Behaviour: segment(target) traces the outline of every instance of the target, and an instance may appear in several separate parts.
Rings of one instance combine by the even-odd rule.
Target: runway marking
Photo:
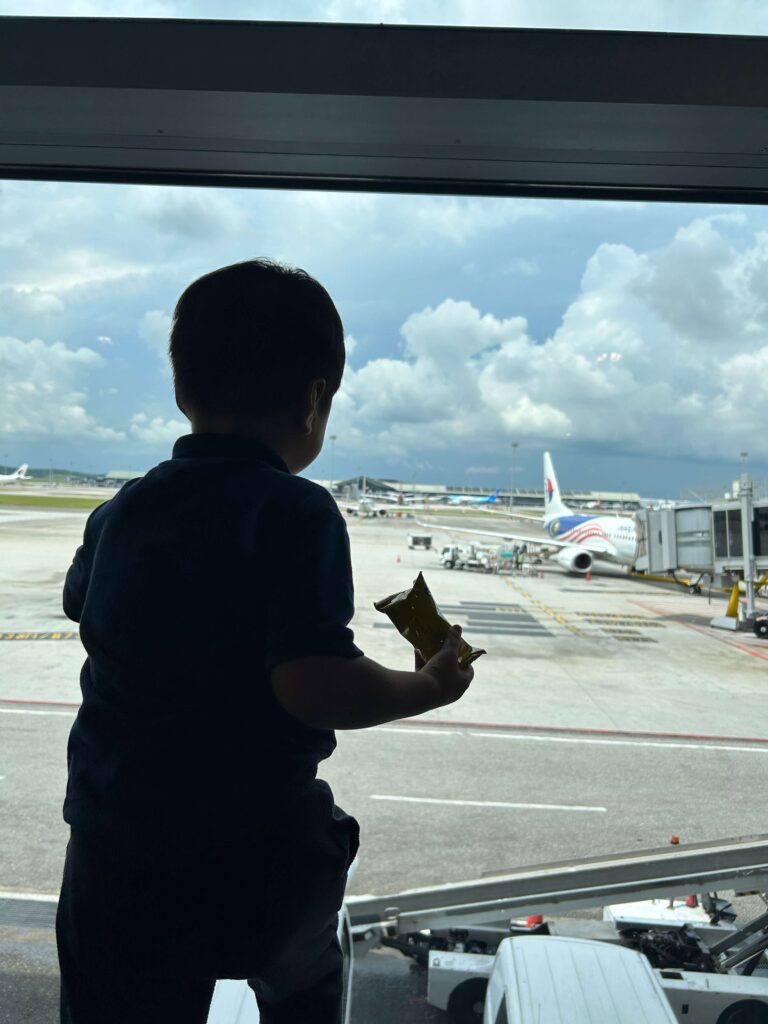
[[[654,740],[614,739],[603,739],[588,737],[536,736],[512,733],[502,733],[490,731],[480,732],[459,729],[421,728],[406,726],[404,727],[378,727],[377,731],[404,733],[416,733],[420,735],[433,735],[460,736],[485,739],[499,739],[528,742],[542,742],[576,744],[659,748],[667,749],[701,750],[768,754],[768,747],[738,746],[734,745],[687,742],[675,742]]]
[[[19,631],[15,632],[0,632],[0,641],[17,641],[40,640],[80,640],[79,633],[75,631],[57,632],[38,632]]]
[[[464,730],[476,729],[501,730],[515,734],[544,734],[625,737],[632,739],[699,741],[736,744],[768,744],[768,737],[744,735],[702,733],[688,733],[677,731],[648,730],[573,726],[559,726],[540,724],[492,722],[471,720],[428,718],[421,716],[417,718],[404,718],[396,721],[406,725],[423,725],[454,728]]]
[[[8,900],[28,901],[57,903],[59,896],[52,894],[26,893],[22,892],[0,890],[0,899]]]
[[[32,715],[43,716],[61,716],[72,717],[77,713],[74,711],[45,710],[25,709],[0,707],[0,714]]]
[[[468,735],[468,733],[457,730],[446,729],[399,727],[379,726],[376,730],[380,732],[411,733],[433,735],[457,736]]]
[[[536,736],[495,733],[489,731],[484,733],[474,732],[468,732],[469,736],[476,738],[514,740],[512,741],[577,744],[621,746],[672,749],[723,751],[768,754],[768,748],[744,747],[709,744],[664,742],[654,741],[597,739],[582,737],[570,737]]]
[[[710,627],[702,627],[682,620],[674,617],[671,621],[688,629],[740,651],[762,660],[768,660],[768,654],[732,641],[727,637],[717,635],[717,631]],[[633,603],[654,613],[659,616],[664,616],[669,614],[635,599]]]
[[[529,803],[518,803],[498,801],[489,801],[449,799],[372,794],[370,798],[374,800],[456,806],[469,806],[514,809],[550,810],[601,813],[606,813],[608,808],[599,806],[565,805]]]
[[[562,616],[531,595],[530,593],[508,579],[505,579],[505,583],[532,603],[541,611],[553,618],[562,625],[574,635],[585,639],[589,635],[584,632],[576,625],[570,623]]]

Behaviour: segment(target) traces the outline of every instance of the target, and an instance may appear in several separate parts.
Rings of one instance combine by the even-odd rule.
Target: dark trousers
[[[263,1024],[340,1024],[342,993],[342,956],[336,933],[348,866],[357,849],[356,822],[346,819],[315,835],[305,830],[300,842],[278,834],[193,851],[173,847],[173,842],[129,841],[84,835],[73,829],[68,847],[57,917],[57,939],[62,981],[62,1024],[205,1024],[216,978],[245,978],[255,992]]]
[[[62,967],[61,1024],[182,1024],[206,1024],[216,980],[139,978],[129,976],[105,978],[79,974],[76,969]],[[300,993],[272,1004],[258,994],[259,982],[255,979],[249,983],[256,992],[261,1024],[341,1024],[342,980],[341,953],[339,949],[339,964],[331,973]]]

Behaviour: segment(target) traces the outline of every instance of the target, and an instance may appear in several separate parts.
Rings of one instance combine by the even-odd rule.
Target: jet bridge
[[[710,503],[665,509],[643,509],[636,513],[638,553],[634,569],[651,574],[669,573],[679,570],[710,577],[719,586],[740,579],[746,581],[750,616],[754,611],[754,580],[768,570],[768,500],[753,501],[752,481],[745,474],[739,482],[738,497]]]

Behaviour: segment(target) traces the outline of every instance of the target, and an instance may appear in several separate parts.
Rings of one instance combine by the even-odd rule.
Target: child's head
[[[342,321],[327,291],[304,271],[262,258],[227,266],[203,276],[188,286],[176,304],[170,338],[170,352],[178,406],[192,421],[277,422],[294,425],[305,436],[309,463],[320,450],[333,396],[340,386],[345,360]]]

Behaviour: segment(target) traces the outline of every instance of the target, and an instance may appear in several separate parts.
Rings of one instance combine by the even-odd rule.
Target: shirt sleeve
[[[273,559],[269,593],[265,595],[266,619],[265,666],[268,671],[286,661],[309,656],[330,655],[352,658],[363,655],[355,644],[353,633],[348,625],[354,614],[354,594],[349,542],[346,525],[334,501],[328,495],[328,500],[306,502],[287,516],[283,524],[284,541],[278,558]],[[290,529],[284,532],[289,521]]]
[[[86,523],[83,542],[76,550],[72,563],[66,575],[63,592],[63,609],[67,617],[76,622],[80,621],[90,578],[94,548],[97,540],[97,522],[101,519],[107,503],[103,503],[92,512]]]

